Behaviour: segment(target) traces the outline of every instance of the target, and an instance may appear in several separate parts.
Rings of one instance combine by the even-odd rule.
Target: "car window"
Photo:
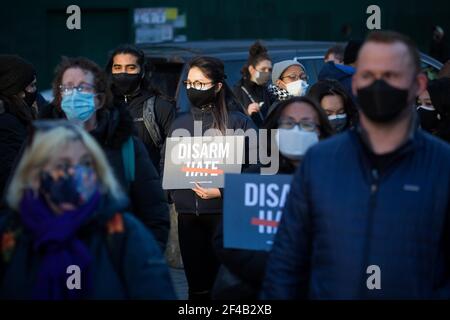
[[[427,75],[427,77],[429,80],[433,80],[437,79],[437,78],[439,71],[438,69],[429,64],[424,61],[421,61],[421,69],[423,73]]]
[[[232,87],[239,81],[242,75],[241,76],[241,71],[242,67],[246,64],[246,60],[233,60],[229,61],[224,61],[225,71],[226,76],[227,74],[227,83]]]
[[[318,76],[319,73],[324,63],[323,62],[323,57],[296,57],[293,59],[299,62],[303,65],[305,66],[308,77],[308,83],[311,85],[317,82]]]
[[[175,98],[178,85],[180,81],[180,76],[182,71],[183,65],[182,63],[172,63],[152,61],[150,59],[150,62],[153,67],[151,78],[151,85],[169,97]]]

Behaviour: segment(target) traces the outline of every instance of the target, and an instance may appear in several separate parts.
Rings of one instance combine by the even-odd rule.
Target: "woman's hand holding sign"
[[[197,182],[195,183],[196,187],[192,189],[199,197],[205,200],[209,199],[220,198],[221,196],[220,190],[217,188],[205,188],[201,187]]]

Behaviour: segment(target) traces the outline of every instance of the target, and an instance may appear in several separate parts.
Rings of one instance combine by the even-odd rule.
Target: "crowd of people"
[[[316,83],[311,83],[306,67],[296,60],[273,61],[264,43],[257,41],[250,48],[247,62],[241,69],[241,80],[229,87],[223,61],[213,57],[197,56],[188,63],[186,79],[182,82],[190,104],[188,113],[177,114],[175,101],[151,85],[151,66],[143,52],[133,45],[121,45],[112,52],[104,69],[86,57],[63,57],[56,69],[53,84],[53,100],[47,103],[38,92],[39,77],[31,63],[16,55],[0,55],[0,299],[177,299],[164,254],[170,230],[169,206],[173,204],[177,212],[179,244],[191,300],[232,299],[333,299],[450,298],[450,78],[444,74],[430,81],[422,71],[418,49],[409,38],[396,32],[375,31],[363,41],[351,40],[343,47],[339,45],[328,49]],[[208,188],[198,184],[191,189],[162,190],[166,142],[179,128],[196,135],[193,124],[201,120],[203,135],[213,128],[225,135],[227,129],[276,131],[276,144],[259,142],[258,147],[279,158],[278,174],[292,174],[291,189],[271,252],[225,248],[223,229],[223,188]],[[374,291],[367,287],[367,268],[372,265],[380,266],[383,288]],[[70,290],[66,284],[69,265],[80,266],[82,276],[81,290]],[[259,174],[263,165],[245,159],[241,172]],[[245,143],[246,155],[252,146]]]

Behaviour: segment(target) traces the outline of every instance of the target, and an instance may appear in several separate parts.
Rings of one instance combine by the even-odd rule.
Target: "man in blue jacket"
[[[450,299],[450,146],[417,128],[414,100],[426,87],[426,77],[420,73],[420,61],[417,49],[408,38],[394,32],[375,32],[368,37],[359,54],[356,73],[353,78],[352,88],[359,101],[360,126],[327,140],[310,149],[293,179],[291,191],[269,260],[262,295],[266,299],[293,299],[297,298],[330,299]]]

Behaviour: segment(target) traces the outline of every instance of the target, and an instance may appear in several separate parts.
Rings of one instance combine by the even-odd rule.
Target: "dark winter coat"
[[[132,215],[124,212],[126,204],[105,195],[102,199],[94,216],[83,225],[76,235],[87,247],[93,259],[91,263],[92,277],[92,291],[88,294],[87,299],[176,299],[167,265],[158,245],[151,233]],[[40,261],[40,253],[35,251],[32,235],[23,225],[17,212],[10,212],[0,223],[0,240],[13,237],[13,241],[8,241],[9,245],[0,250],[0,299],[33,299],[32,295],[36,276]]]

